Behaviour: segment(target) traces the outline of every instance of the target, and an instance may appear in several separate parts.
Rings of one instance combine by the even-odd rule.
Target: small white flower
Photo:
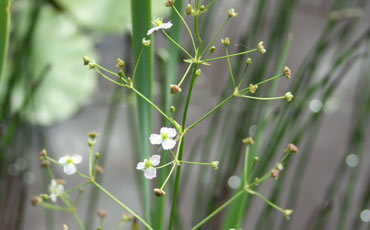
[[[77,170],[75,165],[81,163],[82,159],[81,155],[75,154],[73,156],[69,155],[64,156],[60,158],[58,162],[64,165],[63,169],[64,171],[67,175],[71,175],[75,173]]]
[[[150,29],[147,33],[147,35],[149,35],[153,33],[155,31],[162,29],[167,29],[171,28],[173,24],[170,21],[166,23],[163,23],[162,19],[158,18],[154,20],[153,19],[152,23],[154,26],[154,27]]]
[[[64,191],[64,186],[62,184],[58,184],[56,180],[54,179],[52,179],[50,186],[49,184],[50,197],[53,203],[54,201],[54,204],[57,200],[57,196],[61,195]]]
[[[144,176],[148,179],[152,179],[156,177],[156,169],[152,166],[156,166],[159,165],[160,161],[160,155],[153,155],[148,159],[144,159],[144,161],[138,163],[136,169],[145,171],[144,172]]]
[[[149,138],[152,145],[158,145],[162,144],[162,148],[165,150],[169,150],[173,148],[176,144],[176,141],[172,138],[176,137],[177,131],[176,133],[176,129],[172,128],[162,127],[160,130],[160,134],[151,134]]]

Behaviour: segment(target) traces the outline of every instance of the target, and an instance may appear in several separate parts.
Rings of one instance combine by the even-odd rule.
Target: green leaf
[[[8,0],[0,0],[0,80],[2,77],[2,75],[4,71],[6,57],[7,55],[9,36],[9,25],[10,11],[9,13],[10,5],[10,1]]]
[[[81,56],[86,55],[95,56],[93,42],[78,31],[75,25],[61,14],[46,6],[42,11],[39,24],[36,30],[30,58],[31,74],[34,80],[40,81],[40,85],[36,88],[31,101],[23,110],[21,114],[22,119],[34,124],[46,125],[50,125],[66,119],[78,111],[81,105],[87,101],[95,89],[96,79],[94,72],[88,72],[86,66],[83,66]],[[22,109],[26,95],[25,89],[30,82],[20,82],[16,87],[12,99],[12,112]]]

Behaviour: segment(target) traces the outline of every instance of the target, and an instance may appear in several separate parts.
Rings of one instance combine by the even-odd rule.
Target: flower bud
[[[40,151],[39,156],[40,160],[42,160],[46,158],[47,154],[46,150],[44,149]]]
[[[57,184],[64,185],[66,184],[66,181],[63,179],[56,179]]]
[[[151,40],[147,40],[144,38],[143,37],[142,43],[144,47],[148,47],[151,43]]]
[[[262,53],[266,53],[266,50],[264,46],[263,45],[264,42],[262,41],[260,41],[257,46],[257,49],[260,53],[264,54]]]
[[[63,230],[68,230],[69,229],[67,225],[65,223],[63,226]]]
[[[167,7],[172,7],[174,5],[175,1],[176,0],[166,0],[165,5]]]
[[[88,132],[88,137],[92,138],[90,139],[95,139],[98,135],[98,133],[96,132],[90,132],[89,134]]]
[[[170,112],[173,113],[175,112],[175,107],[173,106],[170,107]]]
[[[97,174],[101,174],[105,171],[104,170],[101,166],[97,165],[95,165],[95,170]]]
[[[254,143],[254,141],[252,137],[247,137],[249,138],[244,138],[242,141],[243,143],[249,145],[253,145]]]
[[[210,53],[214,53],[216,51],[216,47],[215,46],[211,46],[209,50]]]
[[[226,39],[221,39],[221,43],[226,46],[229,46],[230,45],[230,41],[228,37],[224,38]]]
[[[117,73],[119,77],[123,77],[124,73],[122,69],[119,69],[118,73]]]
[[[88,145],[89,147],[93,147],[94,146],[96,142],[93,140],[88,140]]]
[[[250,84],[249,87],[249,92],[253,94],[255,93],[258,88],[258,85],[256,85]]]
[[[128,213],[124,213],[122,216],[122,222],[125,222],[130,221],[134,219],[132,215]]]
[[[201,69],[197,69],[195,73],[196,78],[197,77],[201,75]]]
[[[292,74],[290,68],[286,66],[284,66],[284,68],[283,73],[286,78],[290,79],[292,76]]]
[[[254,159],[254,163],[257,163],[259,161],[259,157],[257,156],[255,156]]]
[[[286,151],[286,152],[297,153],[295,154],[299,153],[299,150],[297,146],[291,143],[289,144],[288,145]]]
[[[289,209],[288,209],[284,211],[284,216],[285,216],[288,221],[290,217],[290,216],[293,212],[293,210]]]
[[[280,163],[279,162],[276,166],[276,168],[278,171],[282,171],[284,168],[282,164]]]
[[[100,154],[101,153],[97,152],[95,154],[95,159],[99,159],[100,158]]]
[[[155,188],[154,190],[155,196],[160,197],[164,196],[166,193],[161,189]]]
[[[246,65],[250,65],[252,63],[252,59],[251,58],[247,58],[246,61]]]
[[[293,98],[293,94],[291,92],[287,92],[284,96],[285,96],[285,98],[289,103]]]
[[[182,91],[180,87],[176,85],[172,85],[171,83],[170,88],[170,93],[173,94],[177,94],[181,92]]]
[[[122,59],[118,58],[117,57],[117,62],[116,67],[121,68],[123,67],[125,63]]]
[[[275,169],[274,169],[270,171],[271,173],[271,177],[272,175],[273,179],[278,180],[279,175],[279,171]]]
[[[217,170],[218,169],[219,161],[212,161],[211,163],[211,167],[215,170]]]
[[[228,12],[228,16],[230,17],[234,17],[233,18],[238,16],[238,12],[237,14],[233,8],[231,8]]]
[[[48,201],[50,198],[48,194],[40,194],[40,198],[41,197],[43,201]]]
[[[91,61],[89,57],[85,56],[82,57],[84,65],[88,65],[90,62]]]
[[[41,166],[44,167],[48,167],[50,165],[50,161],[46,160],[42,160],[40,163]]]
[[[200,9],[200,12],[203,12],[207,10],[207,8],[203,5],[201,5],[199,9]]]
[[[101,217],[101,219],[106,217],[107,214],[105,210],[99,210],[98,209],[97,214],[99,217],[100,219]]]
[[[102,228],[103,227],[99,226],[95,229],[98,230],[102,230]]]
[[[90,61],[89,65],[88,63],[90,69],[94,69],[96,67],[96,63],[94,61]]]
[[[40,200],[39,201],[40,198],[36,196],[34,196],[33,198],[32,196],[31,202],[32,206],[36,206],[38,204]]]
[[[185,10],[185,12],[187,15],[191,15],[195,12],[194,11],[192,7],[191,4],[187,4],[187,6]]]

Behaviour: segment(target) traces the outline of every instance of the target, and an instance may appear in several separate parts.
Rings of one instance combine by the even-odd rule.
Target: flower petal
[[[173,138],[175,137],[177,133],[176,130],[177,129],[172,128],[168,128],[167,131],[168,137]]]
[[[72,161],[74,164],[78,164],[81,163],[82,159],[82,156],[78,154],[74,154],[72,157]]]
[[[58,162],[62,164],[68,163],[67,162],[70,156],[66,155],[67,156],[64,156],[60,158],[59,158]]]
[[[176,146],[176,141],[171,139],[166,139],[168,140],[164,140],[162,143],[162,148],[165,150],[169,150],[173,148],[174,148],[175,144]]]
[[[51,201],[54,203],[56,203],[57,199],[56,195],[53,193],[51,193],[50,196]]]
[[[144,170],[144,174],[145,178],[150,179],[152,179],[156,177],[156,169],[152,167],[150,167]]]
[[[50,188],[57,186],[57,183],[55,179],[52,179],[51,182]]]
[[[159,165],[160,161],[160,155],[154,155],[150,157],[150,160],[153,166],[155,166]]]
[[[139,170],[143,170],[145,166],[145,163],[143,162],[139,162],[137,165],[136,169]]]
[[[160,134],[168,134],[168,129],[170,128],[164,127],[163,126],[160,130]]]
[[[166,23],[163,23],[159,26],[157,27],[160,29],[167,29],[171,28],[173,24],[172,25],[171,21],[170,21]]]
[[[66,164],[63,169],[64,169],[64,173],[68,174],[66,175],[71,175],[75,173],[77,170],[75,165],[71,163],[67,164]]]
[[[148,35],[152,34],[156,29],[157,31],[156,27],[152,28],[147,32],[147,36]]]
[[[152,145],[157,145],[161,144],[163,140],[161,136],[162,135],[155,134],[151,134],[149,138]]]
[[[62,184],[58,184],[56,189],[55,194],[58,195],[62,194],[64,191],[64,186]]]

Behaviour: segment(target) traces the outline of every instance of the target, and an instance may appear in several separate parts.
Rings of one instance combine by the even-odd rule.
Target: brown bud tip
[[[160,197],[164,196],[166,193],[161,189],[155,188],[154,190],[155,196]]]
[[[262,53],[266,53],[266,50],[264,46],[263,45],[264,42],[262,41],[260,41],[257,46],[257,49],[260,53],[264,54]]]
[[[181,92],[182,91],[180,87],[176,85],[170,85],[170,93],[173,94],[177,94]]]
[[[83,63],[84,65],[88,65],[90,62],[91,61],[89,57],[85,56],[83,56],[82,60],[83,58]]]
[[[278,180],[279,175],[279,171],[274,169],[274,170],[269,171],[271,172],[271,176],[276,180]]]
[[[290,79],[292,77],[292,73],[289,67],[285,66],[284,67],[283,73],[286,78]]]
[[[47,152],[44,148],[43,150],[41,150],[39,154],[40,160],[42,160],[47,156]]]
[[[99,217],[100,218],[105,218],[107,214],[105,210],[99,210],[98,209],[97,214]]]
[[[195,12],[194,11],[192,7],[191,4],[187,4],[187,6],[185,10],[186,15],[191,15]]]
[[[290,217],[290,216],[293,212],[293,210],[289,209],[288,209],[284,211],[284,216],[285,216],[288,221]]]
[[[88,137],[92,138],[90,139],[95,139],[98,135],[98,133],[96,132],[90,132],[89,134],[88,132]]]
[[[123,67],[125,63],[122,59],[118,58],[117,59],[116,67],[122,68]]]
[[[174,5],[175,0],[168,0],[165,2],[165,6],[167,7],[170,7]]]
[[[288,151],[294,153],[299,153],[299,150],[297,146],[291,143],[289,145],[288,143],[287,150]]]
[[[258,88],[258,85],[256,85],[250,84],[249,87],[249,92],[253,94],[255,93]]]
[[[32,206],[36,206],[39,202],[39,197],[35,196],[36,197],[32,197],[31,202]]]
[[[95,165],[95,170],[97,174],[101,174],[105,171],[104,170],[101,166],[97,165]]]
[[[46,160],[42,160],[40,163],[41,166],[44,167],[48,167],[50,165],[50,161]]]
[[[218,170],[219,161],[212,161],[211,163],[211,167],[215,170]]]
[[[66,184],[66,181],[63,179],[56,179],[57,184],[64,185]]]
[[[122,221],[125,222],[133,220],[133,216],[132,215],[128,213],[124,213],[122,216]]]
[[[69,229],[67,225],[65,223],[63,226],[63,230],[68,230]]]
[[[244,138],[242,141],[243,143],[249,145],[253,145],[254,143],[254,141],[252,137],[247,137],[249,138]]]

